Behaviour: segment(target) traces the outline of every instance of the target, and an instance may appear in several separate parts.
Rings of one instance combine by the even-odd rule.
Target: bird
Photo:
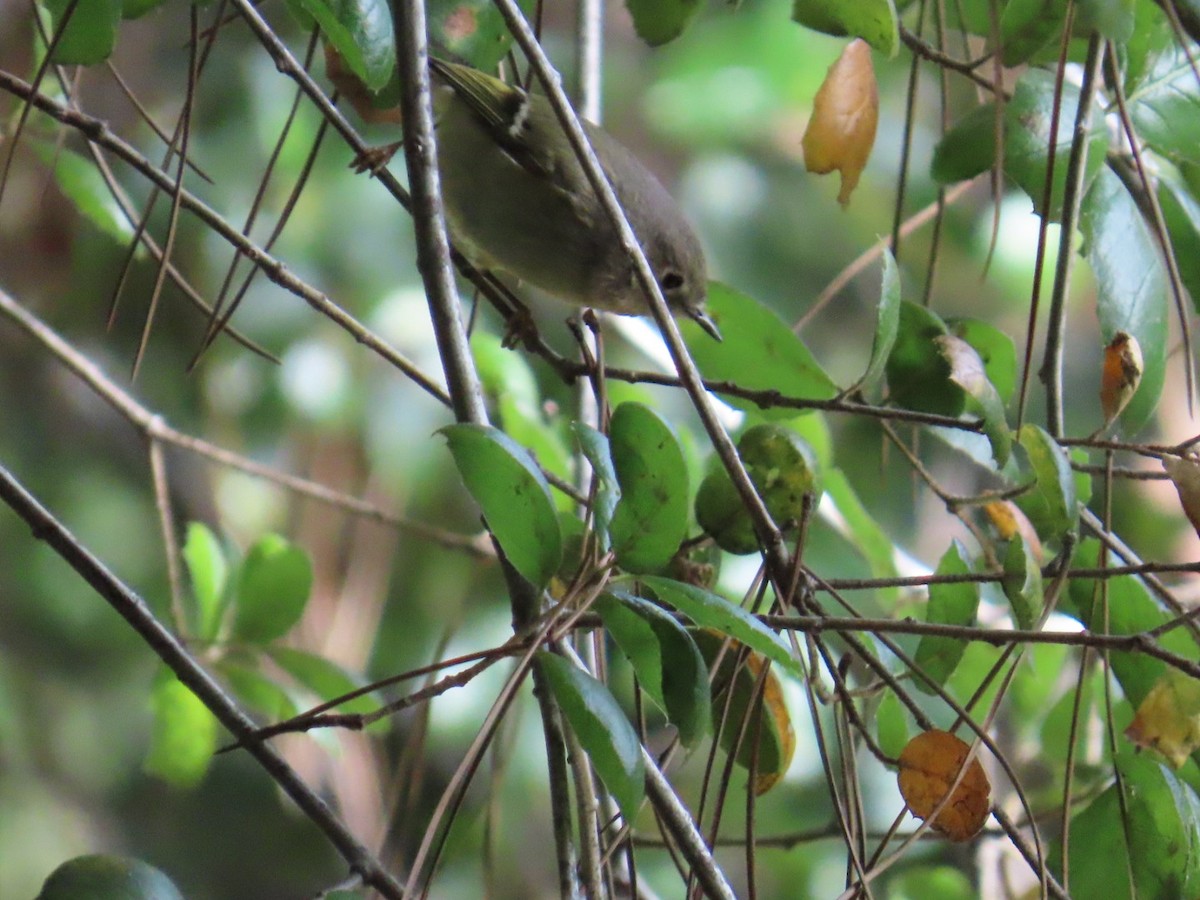
[[[595,308],[622,315],[649,314],[649,302],[635,274],[633,264],[547,99],[470,67],[431,56],[430,66],[439,84],[435,96],[439,176],[448,226],[457,247],[480,269],[507,274],[573,306]],[[715,340],[722,340],[718,327],[706,311],[707,267],[702,245],[671,195],[631,151],[597,125],[584,121],[583,127],[629,221],[672,313],[692,319]]]

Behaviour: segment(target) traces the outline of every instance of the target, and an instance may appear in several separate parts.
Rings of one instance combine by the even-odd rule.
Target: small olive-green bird
[[[575,306],[596,308],[624,315],[648,314],[649,306],[629,258],[547,100],[471,68],[431,58],[431,67],[441,83],[435,103],[438,114],[438,160],[447,219],[456,242],[472,262],[485,269],[509,274]],[[585,131],[639,241],[672,313],[691,318],[718,341],[721,334],[705,310],[707,281],[705,257],[700,242],[665,188],[628,149],[597,126],[584,122]]]

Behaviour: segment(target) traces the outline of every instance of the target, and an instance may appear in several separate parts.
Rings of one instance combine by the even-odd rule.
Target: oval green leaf
[[[859,382],[861,388],[871,388],[881,379],[899,331],[900,317],[901,285],[897,266],[890,250],[885,245],[882,254],[883,258],[882,281],[871,354],[867,368]]]
[[[903,407],[955,417],[964,411],[966,403],[962,389],[951,381],[951,366],[937,341],[948,334],[947,326],[934,312],[912,302],[901,301],[898,333],[886,365],[887,379],[892,401]]]
[[[115,46],[118,26],[122,16],[122,0],[78,0],[69,19],[64,20],[65,13],[72,7],[72,0],[42,0],[42,4],[50,14],[55,35],[61,33],[52,58],[55,63],[66,65],[92,65],[105,61],[112,53]]]
[[[1030,520],[1042,540],[1056,541],[1075,529],[1078,517],[1078,506],[1075,489],[1075,481],[1067,455],[1052,437],[1038,426],[1027,422],[1019,431],[1019,442],[1026,454],[1035,479],[1030,489],[1017,496],[1014,501]]]
[[[612,516],[612,544],[619,565],[627,571],[637,573],[658,571],[668,563],[686,536],[689,494],[687,470],[681,446],[669,424],[644,404],[630,402],[619,405],[611,417],[609,441],[613,466],[622,493]]]
[[[293,0],[316,21],[326,41],[335,48],[351,71],[371,92],[378,92],[387,85],[395,69],[394,32],[390,8],[386,0]]]
[[[627,821],[633,822],[644,795],[644,766],[639,739],[617,702],[604,684],[563,658],[551,653],[540,652],[536,659],[565,717]]]
[[[1119,419],[1127,433],[1136,433],[1148,422],[1159,400],[1164,385],[1168,342],[1167,327],[1167,276],[1157,241],[1147,226],[1138,205],[1115,174],[1105,169],[1095,181],[1085,197],[1081,211],[1081,229],[1087,241],[1086,257],[1096,277],[1098,292],[1097,310],[1103,343],[1107,345],[1118,331],[1124,331],[1136,337],[1142,351],[1144,366],[1139,386]]]
[[[633,19],[636,32],[641,39],[651,46],[660,46],[678,37],[692,21],[702,6],[701,0],[626,0],[626,5]]]
[[[229,572],[223,549],[216,535],[204,523],[188,522],[182,555],[192,586],[192,594],[196,607],[197,631],[201,639],[212,640],[217,636],[227,595],[225,591]]]
[[[576,422],[571,425],[582,452],[592,466],[596,487],[592,510],[593,514],[593,525],[601,551],[607,552],[611,547],[610,529],[614,513],[621,494],[616,471],[613,465],[608,438],[604,434],[584,423]]]
[[[191,787],[198,783],[206,772],[216,748],[218,722],[212,713],[190,689],[164,668],[156,679],[150,697],[153,719],[150,746],[142,767],[146,772],[178,787]]]
[[[469,492],[479,505],[490,529],[511,563],[522,576],[539,587],[545,586],[556,571],[562,556],[562,538],[549,486],[527,451],[502,432],[489,426],[470,424],[458,424],[445,427],[438,432],[446,437],[457,467]]]
[[[110,855],[93,854],[76,857],[63,863],[48,876],[35,900],[183,900],[183,896],[168,876],[158,869],[140,860]]]
[[[308,601],[312,584],[311,562],[304,550],[278,535],[270,534],[260,539],[251,549],[241,567],[236,594],[234,632],[237,637],[255,643],[266,643],[283,636],[298,622]]]
[[[782,686],[774,669],[767,670],[760,701],[756,703],[758,681],[763,672],[764,658],[741,645],[712,630],[696,629],[692,633],[708,668],[712,670],[712,715],[714,723],[719,723],[719,741],[726,753],[734,754],[735,763],[753,773],[753,788],[756,795],[764,793],[779,782],[791,762],[795,747],[795,736],[789,712],[783,700]]]
[[[1024,536],[1018,533],[1011,540],[1005,556],[1003,590],[1010,603],[1016,623],[1020,629],[1033,629],[1041,616],[1044,603],[1043,579],[1036,557]]]
[[[838,392],[837,387],[808,349],[775,312],[757,301],[719,282],[710,282],[707,303],[709,313],[722,332],[723,342],[716,342],[692,321],[681,322],[680,327],[691,355],[705,378],[713,381],[734,383],[742,388],[759,391],[774,391],[785,397],[816,400],[832,399]],[[724,400],[737,408],[754,411],[766,418],[792,418],[797,410],[787,408],[761,409],[753,402],[722,394]]]
[[[980,599],[979,584],[974,582],[944,583],[935,582],[929,586],[927,621],[931,623],[964,626],[974,624]],[[943,685],[957,667],[966,649],[966,640],[939,635],[922,635],[915,656],[916,665],[938,686]],[[963,548],[955,539],[940,561],[936,571],[936,575],[964,575],[971,572]],[[934,694],[936,690],[921,677],[915,679],[916,686],[925,693]]]

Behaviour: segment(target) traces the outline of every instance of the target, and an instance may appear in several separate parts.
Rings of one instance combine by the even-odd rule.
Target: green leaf
[[[965,626],[975,624],[980,595],[978,582],[935,583],[929,586],[927,621],[934,624]],[[962,659],[967,643],[962,639],[938,635],[922,635],[914,658],[917,665],[938,686],[944,685]],[[937,575],[963,575],[971,573],[964,549],[955,539],[940,561],[936,571]],[[915,683],[922,692],[932,694],[937,692],[922,678],[916,678]]]
[[[1075,492],[1075,483],[1067,455],[1052,437],[1038,426],[1027,422],[1019,431],[1019,442],[1026,454],[1034,476],[1034,482],[1030,489],[1017,496],[1014,501],[1030,520],[1042,540],[1059,540],[1067,533],[1075,529],[1078,517],[1078,505]]]
[[[676,38],[687,28],[702,6],[701,0],[626,0],[626,5],[633,19],[636,32],[641,39],[651,46],[659,46]]]
[[[131,20],[136,19],[157,8],[163,5],[168,0],[122,0],[122,18],[126,20]]]
[[[633,822],[644,795],[644,766],[639,739],[614,698],[603,684],[563,658],[550,653],[540,652],[536,659],[565,717],[627,821]]]
[[[1071,819],[1069,851],[1071,894],[1080,897],[1102,897],[1108,900],[1193,897],[1200,893],[1200,803],[1194,790],[1154,758],[1144,756],[1124,756],[1117,761],[1122,777]],[[1063,867],[1061,844],[1054,844],[1049,864],[1058,875]],[[1129,873],[1132,868],[1134,885],[1129,885]]]
[[[198,614],[198,635],[205,640],[213,640],[217,635],[225,606],[228,565],[220,541],[204,523],[192,522],[187,525],[187,532],[182,554],[192,585],[192,592]]]
[[[836,386],[807,348],[775,312],[751,298],[717,282],[709,282],[707,310],[723,333],[723,342],[716,342],[694,322],[686,321],[679,323],[689,350],[704,377],[710,380],[731,382],[750,390],[775,391],[786,397],[816,400],[831,399],[838,393]],[[722,399],[739,409],[755,411],[765,419],[794,418],[796,410],[787,408],[761,409],[754,403],[723,394]]]
[[[63,19],[71,4],[71,0],[41,0],[41,5],[50,13],[54,35],[63,32],[52,57],[53,62],[64,65],[93,65],[104,61],[110,57],[115,46],[118,26],[122,15],[122,0],[78,0],[68,22]]]
[[[298,622],[308,602],[312,584],[311,562],[303,549],[274,534],[269,534],[260,539],[251,549],[242,565],[238,582],[235,610],[234,633],[241,639],[255,643],[266,643],[283,636]]]
[[[892,758],[898,758],[910,738],[905,708],[891,688],[885,688],[874,718],[878,741],[881,749]]]
[[[710,730],[710,700],[707,668],[689,632],[669,614],[655,604],[625,592],[614,592],[596,599],[596,609],[609,632],[633,667],[641,686],[677,729],[683,745],[691,747]]]
[[[1011,0],[1005,6],[1000,17],[1001,62],[1008,67],[1017,66],[1028,61],[1036,54],[1054,42],[1060,41],[1067,9],[1067,0]]]
[[[1182,282],[1190,295],[1194,307],[1200,308],[1200,203],[1190,187],[1178,173],[1165,164],[1158,174],[1158,197]]]
[[[322,702],[327,702],[362,688],[366,682],[361,677],[351,674],[337,664],[321,656],[294,648],[277,646],[269,649],[268,654],[277,664]],[[364,714],[376,711],[383,701],[376,693],[371,692],[339,704],[337,708],[342,712]]]
[[[1076,27],[1080,32],[1097,31],[1111,42],[1122,44],[1130,39],[1134,30],[1136,0],[1079,0]]]
[[[784,639],[745,610],[720,596],[696,586],[657,576],[643,576],[637,580],[653,591],[660,600],[687,616],[699,626],[716,630],[745,644],[798,677],[802,677],[800,666],[792,657],[791,649]]]
[[[1053,72],[1029,69],[1018,80],[1013,96],[1003,109],[1004,148],[1004,172],[1031,198],[1038,213],[1054,220],[1060,219],[1079,94],[1078,85],[1064,83],[1056,139],[1050,135],[1055,89]],[[968,179],[992,168],[995,163],[996,110],[989,104],[971,111],[942,139],[934,153],[932,175],[938,182],[947,183]],[[1095,108],[1089,123],[1084,171],[1085,185],[1089,184],[1103,166],[1108,147],[1107,134],[1101,110]],[[1043,202],[1050,146],[1056,140],[1053,188],[1048,210]]]
[[[883,250],[883,261],[882,282],[870,360],[859,384],[862,388],[870,388],[883,376],[886,365],[898,335],[900,322],[901,284],[898,271],[893,255],[885,246]]]
[[[38,155],[51,170],[59,188],[81,214],[101,232],[124,246],[132,238],[134,231],[94,163],[90,160],[69,149],[35,141],[34,147]],[[145,258],[145,250],[139,244],[137,258]]]
[[[183,900],[182,894],[166,874],[141,860],[104,854],[91,854],[73,858],[61,864],[48,876],[35,900]]]
[[[387,85],[395,70],[394,33],[391,12],[386,0],[295,0],[298,6],[314,18],[327,42],[335,48],[353,74],[372,92],[378,92]]]
[[[217,672],[241,704],[272,722],[282,721],[296,715],[300,710],[292,695],[269,677],[243,660],[224,658],[217,663]]]
[[[1138,136],[1160,154],[1179,161],[1200,162],[1200,88],[1187,58],[1194,48],[1180,46],[1173,38],[1167,47],[1150,57],[1150,69],[1127,99],[1126,105]]]
[[[757,551],[759,546],[752,521],[744,506],[741,496],[720,461],[714,455],[711,470],[702,481],[696,495],[694,507],[696,521],[706,534],[710,536],[722,550],[738,555],[745,555]]]
[[[1024,536],[1018,533],[1010,540],[1004,563],[1005,576],[1002,585],[1013,611],[1014,618],[1019,628],[1028,630],[1035,627],[1043,611],[1044,600],[1042,575],[1036,557]]]
[[[638,403],[622,403],[613,413],[610,424],[610,445],[613,464],[622,494],[612,517],[612,541],[618,564],[627,571],[636,573],[657,571],[665,566],[676,552],[687,532],[689,490],[686,464],[680,444],[669,424],[648,407]]]
[[[978,892],[973,882],[961,869],[945,864],[919,864],[906,867],[889,881],[889,896],[905,898],[914,898],[918,897],[922,900],[976,900]]]
[[[601,551],[606,552],[611,548],[610,528],[615,510],[621,495],[616,472],[611,458],[608,437],[585,423],[575,422],[571,426],[583,453],[591,465],[596,481],[596,492],[593,504],[593,520]]]
[[[438,432],[446,437],[457,467],[469,492],[481,508],[488,525],[511,563],[521,575],[539,587],[545,586],[557,569],[562,553],[562,538],[549,487],[544,477],[525,449],[493,427],[471,424],[459,424],[445,427]]]
[[[523,356],[502,348],[500,338],[480,330],[471,339],[471,347],[485,391],[494,402],[497,410],[496,420],[501,429],[518,444],[527,449],[545,471],[569,480],[573,473],[569,450],[554,424],[548,421],[543,408],[542,398],[532,369]],[[569,498],[562,496],[559,509],[574,509]]]
[[[430,0],[425,6],[429,32],[437,47],[450,52],[452,58],[467,62],[477,68],[490,72],[504,59],[512,45],[513,39],[502,16],[492,0]],[[536,0],[517,0],[517,4],[529,20],[536,8]]]
[[[206,772],[216,747],[218,723],[213,715],[186,685],[181,682],[165,667],[155,680],[150,698],[153,720],[149,752],[142,766],[146,772],[179,787],[191,787],[198,783]]]
[[[1160,59],[1161,54],[1174,46],[1176,41],[1171,23],[1162,9],[1154,3],[1138,3],[1135,8],[1135,22],[1133,34],[1123,48],[1117,48],[1119,54],[1123,51],[1124,65],[1120,67],[1124,76],[1126,98],[1133,96],[1152,68]],[[1195,0],[1189,0],[1195,5]]]
[[[898,574],[895,563],[895,549],[892,541],[869,513],[842,469],[826,469],[822,477],[825,492],[834,503],[846,526],[846,537],[866,559],[872,578],[895,578]],[[899,588],[884,588],[879,591],[880,596],[889,603],[894,603],[899,597]]]
[[[838,37],[852,36],[861,38],[876,49],[890,57],[895,54],[899,42],[897,13],[891,0],[813,0],[793,0],[792,19],[802,26]]]
[[[903,407],[957,417],[964,409],[966,404],[964,392],[951,381],[951,366],[937,341],[949,333],[945,323],[932,311],[909,301],[900,303],[899,330],[886,366],[888,384],[892,401]]]
[[[1081,210],[1081,229],[1087,242],[1086,257],[1096,277],[1099,295],[1097,307],[1103,345],[1110,343],[1117,331],[1125,331],[1136,338],[1142,350],[1144,369],[1138,388],[1119,419],[1127,433],[1136,433],[1148,422],[1160,398],[1165,378],[1167,343],[1167,277],[1156,239],[1147,227],[1136,203],[1115,174],[1106,169],[1096,180],[1084,198]]]
[[[966,396],[965,411],[982,417],[984,431],[992,448],[993,457],[998,467],[1003,467],[1009,456],[1012,444],[1012,435],[1005,418],[1004,405],[997,390],[988,380],[982,359],[970,344],[960,338],[947,334],[933,339],[950,367],[949,380],[962,389]]]
[[[1124,575],[1107,579],[1103,582],[1093,579],[1071,578],[1064,612],[1075,617],[1091,631],[1100,634],[1128,635],[1150,631],[1175,618],[1146,589],[1135,576]],[[1112,651],[1109,656],[1112,668],[1124,694],[1135,707],[1139,705],[1156,682],[1166,671],[1166,663],[1143,654]],[[1164,633],[1158,640],[1163,647],[1192,661],[1200,657],[1200,651],[1187,629],[1179,628]],[[1093,538],[1082,541],[1075,555],[1075,565],[1080,568],[1094,568],[1100,565],[1100,543]]]

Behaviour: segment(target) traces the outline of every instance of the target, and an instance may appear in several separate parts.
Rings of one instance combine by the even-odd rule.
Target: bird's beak
[[[708,334],[718,342],[722,342],[722,336],[720,331],[715,323],[703,310],[696,308],[686,309],[686,315],[694,321]]]

